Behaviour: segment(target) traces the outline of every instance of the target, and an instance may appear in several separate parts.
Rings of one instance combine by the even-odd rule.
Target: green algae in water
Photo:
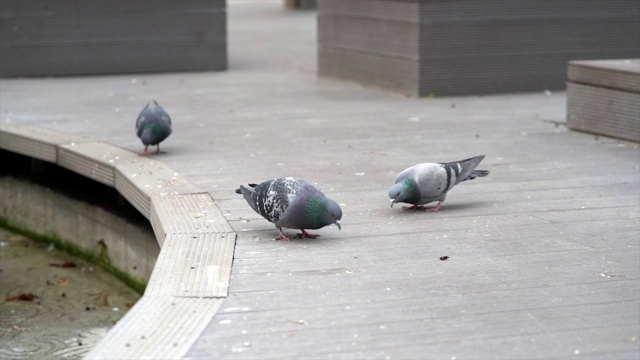
[[[129,309],[141,297],[135,291],[116,279],[109,273],[90,263],[58,250],[53,250],[47,245],[7,231],[0,229],[0,325],[0,358],[6,359],[29,358],[45,359],[52,358],[81,359]],[[31,301],[6,301],[22,294],[31,294],[38,297]],[[75,267],[52,266],[49,264],[70,266],[75,263]]]
[[[146,287],[146,283],[111,265],[108,255],[108,249],[102,240],[98,241],[101,248],[100,254],[95,254],[80,247],[68,241],[61,239],[56,233],[45,235],[23,228],[8,220],[0,217],[0,227],[26,236],[32,239],[48,244],[52,244],[57,248],[71,255],[89,262],[98,266],[110,273],[118,279],[142,295]]]

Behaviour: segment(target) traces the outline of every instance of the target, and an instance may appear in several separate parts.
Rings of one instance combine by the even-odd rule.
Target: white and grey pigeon
[[[341,230],[340,222],[342,215],[342,210],[336,202],[326,197],[322,191],[315,186],[303,180],[291,177],[282,177],[265,181],[259,184],[250,184],[246,187],[242,185],[235,191],[244,197],[253,210],[270,222],[274,223],[279,232],[279,237],[275,239],[290,240],[282,231],[283,227],[302,230],[298,237],[315,238],[320,235],[310,234],[304,229],[319,229],[328,225],[334,224]]]
[[[415,165],[404,170],[397,175],[394,185],[389,189],[388,194],[391,200],[391,208],[396,203],[405,203],[412,204],[412,206],[403,206],[403,210],[410,210],[422,208],[422,205],[437,201],[437,206],[425,209],[428,211],[438,211],[445,199],[448,192],[457,184],[464,181],[486,176],[490,173],[486,170],[474,170],[484,158],[484,154],[475,157],[459,161],[444,163],[424,163]]]
[[[157,154],[161,153],[160,148],[160,143],[168,137],[172,132],[172,128],[171,119],[165,110],[154,100],[153,101],[154,106],[152,108],[148,103],[139,115],[136,121],[136,131],[137,135],[141,140],[145,147],[143,153],[140,155],[149,155],[148,149],[148,145],[157,146],[156,153]]]

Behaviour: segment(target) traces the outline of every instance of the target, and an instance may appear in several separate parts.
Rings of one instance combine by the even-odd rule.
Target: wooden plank
[[[151,197],[155,195],[172,194],[183,194],[202,193],[203,191],[200,187],[192,183],[163,163],[146,157],[136,157],[118,163],[115,170],[115,188],[146,217],[150,219],[151,211]]]
[[[145,296],[112,328],[104,339],[86,355],[85,359],[139,359],[144,358],[181,359],[222,304],[223,300],[216,298],[209,298],[151,297]]]
[[[0,56],[4,59],[0,74],[10,76],[93,74],[164,71],[223,70],[227,68],[226,2],[222,0],[185,0],[178,6],[170,1],[137,0],[133,2],[118,0],[93,0],[90,5],[73,0],[61,0],[54,3],[40,0],[30,2],[26,7],[22,1],[4,0],[0,12],[2,20],[0,24],[4,38],[0,48]]]
[[[62,133],[56,131],[38,127],[20,125],[7,122],[0,122],[0,148],[38,159],[53,163],[58,161],[57,146],[65,144],[78,144],[84,142],[89,142],[90,140],[79,136]]]
[[[156,267],[149,282],[145,296],[153,297],[160,296],[174,296],[204,298],[227,297],[235,239],[235,233],[191,233],[189,234],[172,234],[166,238],[162,246],[160,254],[156,263]]]
[[[565,88],[567,62],[574,59],[623,58],[640,56],[637,46],[640,37],[637,33],[639,6],[623,1],[607,4],[592,2],[587,4],[579,1],[550,2],[526,1],[518,7],[506,6],[503,1],[487,1],[483,2],[371,1],[358,0],[344,1],[327,0],[319,3],[318,28],[318,75],[354,81],[367,85],[373,85],[415,96],[463,95],[489,93],[554,90]],[[575,6],[583,6],[582,14],[575,14]]]
[[[567,126],[572,129],[639,142],[640,142],[640,92],[635,93],[569,82],[567,86]]]
[[[640,59],[617,59],[613,60],[582,60],[570,61],[568,64],[568,81],[576,83],[621,90],[637,93],[640,93]]]
[[[233,232],[233,230],[208,193],[192,193],[184,194],[168,192],[161,194],[154,194],[152,200],[151,213],[151,221],[159,241],[167,236],[173,234],[229,233]]]
[[[102,183],[111,187],[115,187],[115,167],[119,162],[137,158],[137,154],[103,142],[85,142],[83,143],[73,143],[60,145],[58,149],[58,165],[64,167],[88,178]]]

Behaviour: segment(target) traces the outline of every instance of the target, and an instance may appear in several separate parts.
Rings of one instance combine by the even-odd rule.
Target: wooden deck
[[[230,1],[229,6],[229,68],[228,72],[46,79],[1,79],[0,119],[85,136],[136,151],[143,150],[132,128],[139,110],[154,97],[174,118],[174,133],[162,146],[168,153],[157,158],[209,192],[238,235],[227,297],[186,358],[345,358],[534,359],[583,358],[639,359],[640,349],[640,155],[637,144],[569,131],[565,128],[566,94],[513,94],[477,97],[417,99],[316,77],[315,13],[285,11],[280,1],[268,2]],[[320,230],[318,240],[273,241],[278,234],[273,225],[262,219],[233,191],[240,184],[284,175],[301,177],[315,182],[343,207],[342,232],[333,226]],[[490,176],[459,185],[449,195],[440,212],[407,212],[390,208],[386,193],[397,172],[418,162],[456,160],[485,153],[486,158],[479,168],[492,171]]]

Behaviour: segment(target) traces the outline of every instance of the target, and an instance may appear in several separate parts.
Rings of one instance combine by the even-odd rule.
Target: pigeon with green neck
[[[477,177],[483,177],[488,175],[490,171],[484,170],[474,170],[484,158],[484,154],[476,157],[458,161],[443,163],[424,163],[415,165],[404,170],[397,175],[394,185],[388,190],[388,194],[391,200],[391,208],[396,203],[407,203],[413,206],[403,206],[403,210],[413,210],[423,208],[422,205],[437,201],[437,205],[431,208],[427,208],[426,211],[439,211],[445,199],[447,194],[453,187],[461,182],[474,179]]]
[[[164,109],[154,100],[153,101],[154,106],[152,108],[148,103],[139,115],[136,121],[136,132],[145,147],[142,155],[144,156],[149,155],[148,148],[149,144],[157,147],[155,154],[161,154],[160,143],[168,137],[172,132],[172,128],[171,119]]]
[[[342,210],[336,202],[326,197],[322,191],[315,186],[303,180],[291,177],[283,177],[265,181],[260,184],[250,184],[246,187],[242,185],[235,192],[241,194],[253,210],[270,222],[274,223],[279,232],[278,239],[290,240],[282,231],[283,227],[302,230],[298,237],[315,238],[319,235],[309,233],[304,229],[319,229],[328,225],[334,224],[341,230],[340,222],[342,215]]]

